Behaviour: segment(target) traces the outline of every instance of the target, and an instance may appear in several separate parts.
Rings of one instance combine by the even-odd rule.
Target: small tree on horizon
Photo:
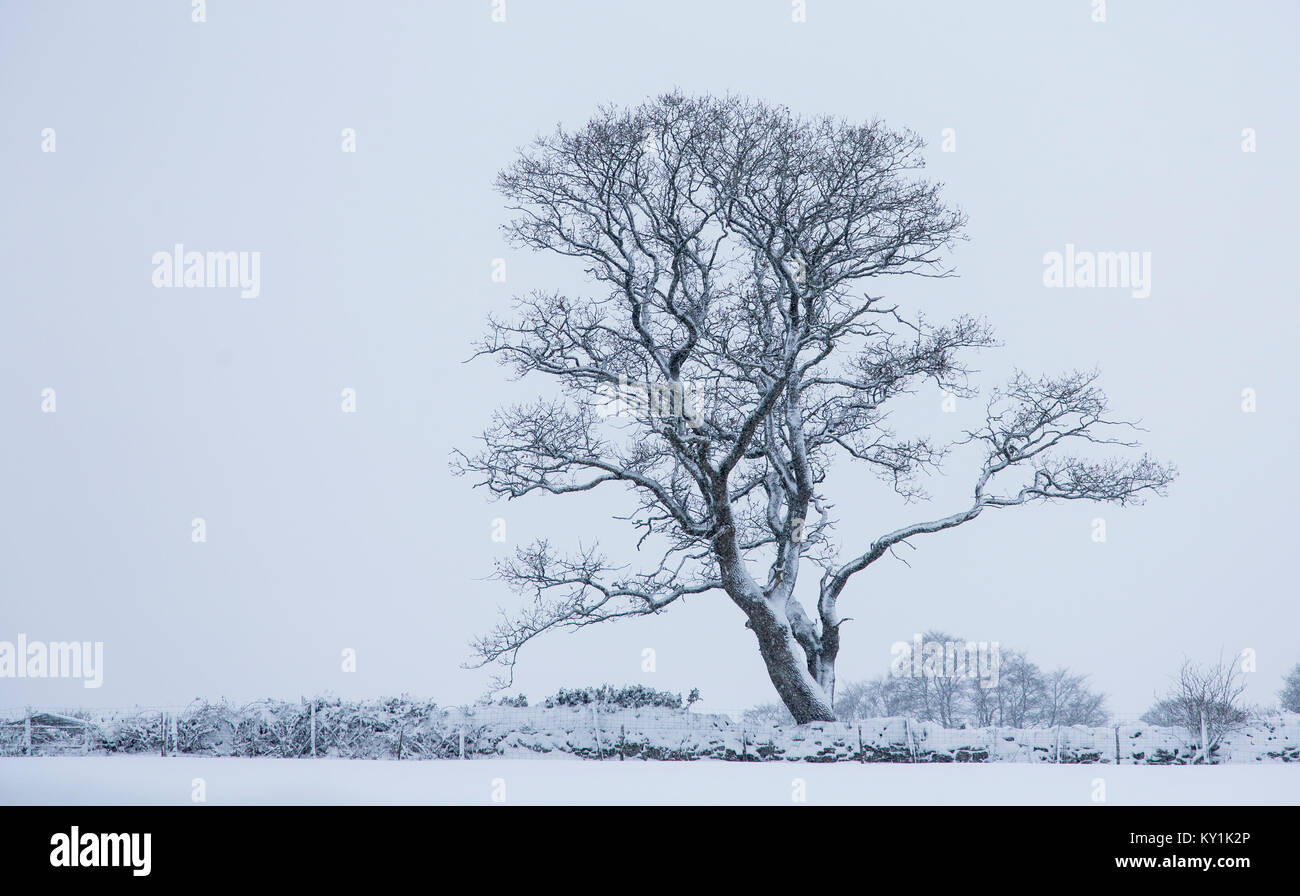
[[[483,434],[481,451],[455,454],[452,468],[506,499],[620,487],[635,497],[627,517],[650,564],[630,572],[591,547],[568,554],[541,540],[498,564],[497,574],[529,601],[474,643],[478,665],[499,661],[512,670],[522,647],[543,633],[663,612],[687,596],[719,591],[734,604],[751,632],[775,691],[798,723],[834,719],[835,665],[841,646],[841,601],[850,582],[901,544],[972,522],[986,511],[1054,500],[1090,500],[1126,505],[1164,491],[1175,470],[1145,455],[1088,457],[1091,449],[1137,447],[1125,434],[1137,424],[1112,417],[1095,372],[1015,376],[989,397],[984,423],[956,443],[977,447],[983,459],[969,472],[970,500],[946,513],[894,527],[842,553],[835,542],[828,472],[836,460],[856,462],[879,476],[904,499],[925,497],[919,478],[940,469],[950,446],[893,430],[888,416],[893,402],[925,383],[969,397],[965,354],[995,344],[987,322],[966,314],[940,325],[902,311],[866,289],[890,276],[947,277],[944,253],[962,236],[965,216],[942,201],[939,186],[921,178],[923,140],[882,123],[799,118],[786,109],[736,97],[689,97],[673,92],[629,110],[602,107],[585,127],[539,137],[496,181],[515,216],[504,229],[516,245],[571,259],[592,281],[588,296],[537,291],[516,298],[511,319],[492,319],[477,354],[492,355],[519,375],[549,378],[559,386],[555,396],[498,410]],[[608,402],[631,387],[637,394],[620,417],[608,420]]]
[[[1142,717],[1149,724],[1184,728],[1197,743],[1196,763],[1206,762],[1228,734],[1244,727],[1250,722],[1251,713],[1241,700],[1246,686],[1239,656],[1230,662],[1221,659],[1212,663],[1201,664],[1185,659],[1171,690]]]
[[[1300,713],[1300,662],[1298,662],[1285,677],[1283,687],[1278,695],[1281,709],[1291,712]]]

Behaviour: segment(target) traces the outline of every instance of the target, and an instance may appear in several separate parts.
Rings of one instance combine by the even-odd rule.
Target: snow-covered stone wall
[[[735,761],[797,760],[819,762],[849,761],[942,762],[1027,762],[1165,764],[1193,762],[1196,743],[1182,730],[1135,724],[1096,728],[1070,727],[1027,729],[995,728],[946,729],[935,723],[898,718],[812,724],[803,726],[745,725],[726,716],[639,709],[507,709],[493,706],[480,713],[469,711],[447,721],[475,731],[471,751],[475,756],[498,755],[517,757],[524,754],[612,759],[719,759]],[[1300,761],[1300,714],[1281,714],[1228,737],[1212,756],[1215,762]]]
[[[68,753],[147,753],[177,755],[432,759],[512,757],[609,759],[848,762],[1004,762],[1182,764],[1196,760],[1196,738],[1183,730],[1132,723],[1109,727],[1001,728],[946,729],[936,723],[894,718],[788,726],[747,724],[729,716],[659,708],[481,706],[449,708],[407,698],[357,703],[332,699],[299,702],[261,701],[243,706],[200,702],[176,711],[136,710],[119,713],[36,713],[25,719],[0,720],[0,755],[54,755]],[[1281,712],[1231,735],[1212,753],[1212,762],[1300,762],[1300,715]]]

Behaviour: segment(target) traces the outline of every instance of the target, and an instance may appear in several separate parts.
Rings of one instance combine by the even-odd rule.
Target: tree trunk
[[[828,693],[810,672],[808,661],[800,655],[804,652],[796,641],[788,621],[769,607],[764,606],[750,615],[750,627],[757,635],[760,653],[764,661],[769,677],[779,696],[798,724],[804,724],[815,721],[835,721],[835,716]],[[833,660],[821,656],[818,660],[820,677],[833,682]]]

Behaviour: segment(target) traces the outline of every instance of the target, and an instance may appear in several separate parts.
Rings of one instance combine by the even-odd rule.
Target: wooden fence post
[[[458,729],[459,749],[459,759],[465,759],[465,737],[463,728]]]
[[[31,755],[32,749],[32,730],[31,709],[29,705],[25,710],[23,752],[24,755]]]
[[[316,701],[314,696],[310,706],[310,743],[311,755],[314,759],[317,755],[316,732]]]

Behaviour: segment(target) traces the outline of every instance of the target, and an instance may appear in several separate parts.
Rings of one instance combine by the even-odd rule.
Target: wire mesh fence
[[[935,722],[902,717],[825,722],[799,726],[753,722],[740,714],[705,713],[653,707],[585,706],[532,707],[487,705],[447,708],[411,699],[353,702],[315,697],[294,702],[265,700],[243,705],[197,701],[188,705],[93,710],[0,709],[0,756],[55,756],[134,754],[173,756],[388,759],[577,758],[612,761],[716,759],[734,761],[887,762],[1004,762],[1162,764],[1281,761],[1300,761],[1300,715],[1284,713],[1258,719],[1212,743],[1202,743],[1197,732],[1154,726],[1128,716],[1104,726],[946,728]]]

